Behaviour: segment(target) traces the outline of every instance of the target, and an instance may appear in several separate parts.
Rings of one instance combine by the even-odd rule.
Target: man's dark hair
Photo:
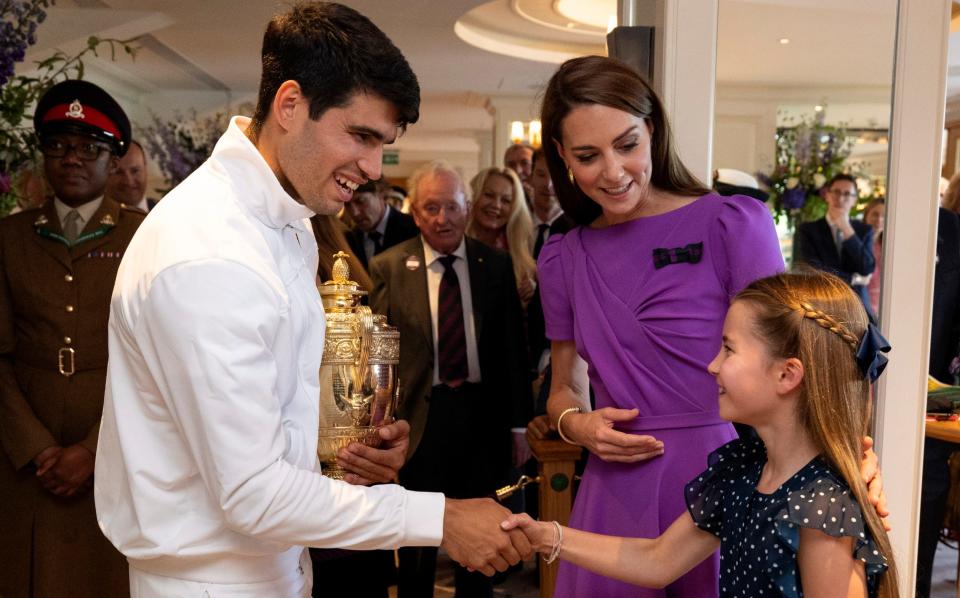
[[[380,185],[379,181],[368,180],[368,181],[362,184],[354,191],[354,195],[362,193],[371,193],[379,196],[381,186]]]
[[[257,107],[250,126],[254,136],[258,135],[266,119],[277,91],[285,81],[295,80],[310,103],[309,117],[316,121],[327,109],[346,105],[356,93],[369,93],[379,96],[393,104],[398,113],[398,126],[402,128],[419,120],[420,91],[417,78],[399,49],[367,18],[351,8],[336,3],[316,2],[297,2],[289,12],[274,17],[267,26],[262,44],[262,70]]]
[[[826,183],[825,188],[827,190],[831,190],[835,182],[842,181],[846,181],[852,183],[854,187],[855,191],[859,192],[858,185],[855,177],[849,174],[845,173],[840,173],[835,175]]]

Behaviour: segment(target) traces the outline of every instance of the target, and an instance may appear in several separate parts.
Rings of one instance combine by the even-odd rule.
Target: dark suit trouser
[[[353,598],[387,598],[389,594],[388,588],[396,582],[396,567],[394,561],[394,552],[390,550],[356,551],[335,549],[328,550],[311,548],[310,552],[314,576],[313,596],[318,598],[333,596],[343,596]]]
[[[400,473],[401,485],[412,490],[442,492],[452,498],[474,498],[492,494],[502,483],[509,461],[510,448],[509,429],[498,430],[495,422],[502,420],[503,414],[492,413],[492,398],[484,393],[482,384],[465,384],[456,390],[442,385],[434,387],[431,393],[427,422],[422,439],[415,454]],[[400,548],[399,556],[398,598],[432,598],[435,580],[437,548]],[[492,597],[492,581],[481,573],[471,573],[461,567],[455,566],[456,598]]]
[[[932,570],[940,532],[943,526],[947,499],[950,485],[950,475],[948,461],[951,454],[959,447],[955,444],[927,437],[925,441],[923,464],[917,566],[916,597],[926,598],[930,597]]]

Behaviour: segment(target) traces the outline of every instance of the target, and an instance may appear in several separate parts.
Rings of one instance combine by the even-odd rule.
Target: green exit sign
[[[382,163],[385,165],[395,165],[399,164],[399,151],[393,150],[395,151],[384,151],[383,156]]]

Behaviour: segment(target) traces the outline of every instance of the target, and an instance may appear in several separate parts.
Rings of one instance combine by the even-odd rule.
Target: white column
[[[673,135],[680,158],[693,174],[709,186],[712,181],[712,156],[716,71],[718,0],[657,0],[656,44],[657,48],[655,86],[663,102],[673,130]]]
[[[876,436],[893,528],[891,538],[901,578],[900,594],[906,596],[914,593],[926,388],[936,243],[938,188],[943,122],[950,0],[900,0],[899,5],[888,188],[887,221],[885,228],[881,317],[883,331],[893,345],[888,368],[880,380]]]

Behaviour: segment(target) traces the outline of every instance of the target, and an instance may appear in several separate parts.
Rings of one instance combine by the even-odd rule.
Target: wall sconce
[[[541,123],[538,119],[526,122],[518,121],[512,121],[510,128],[510,138],[511,142],[517,144],[522,143],[526,143],[535,148],[539,148],[542,143]]]

